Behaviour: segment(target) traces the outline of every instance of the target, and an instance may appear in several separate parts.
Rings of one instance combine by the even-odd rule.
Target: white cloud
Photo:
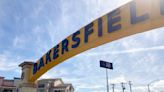
[[[0,26],[0,40],[2,38],[4,34],[2,28]]]
[[[35,25],[37,26],[33,27],[31,36],[33,36],[31,39],[30,37],[28,43],[33,45],[34,49],[33,47],[35,53],[38,58],[35,59],[39,59],[44,53],[45,55],[45,51],[46,52],[51,48],[54,46],[52,41],[49,40],[50,37],[46,37],[50,35],[47,34],[49,34],[45,27],[40,25]],[[32,42],[34,43],[31,43]]]
[[[127,54],[141,52],[149,51],[160,50],[164,50],[164,46],[157,46],[153,47],[141,48],[130,49],[121,51],[113,51],[99,52],[92,52],[81,54],[82,55],[90,57],[90,56],[103,55],[107,55],[111,54],[115,55],[120,54]]]
[[[39,35],[43,34],[45,34],[43,33],[47,31],[43,30],[44,29],[40,26],[38,25],[34,27],[32,31],[34,34],[35,35],[41,36]]]
[[[133,92],[147,92],[147,85],[141,86],[133,86],[132,84],[132,88]]]
[[[44,74],[38,79],[40,80],[41,79],[45,79],[51,78],[55,77],[51,74]]]
[[[160,27],[162,28],[158,28],[151,30],[149,31],[151,32],[148,32],[144,33],[145,40],[146,39],[148,39],[154,43],[158,43],[161,39],[164,39],[163,35],[163,31],[162,31],[164,28],[164,27]],[[150,38],[151,38],[151,39],[150,40]]]
[[[57,76],[57,72],[53,70],[49,70],[49,71],[42,75],[39,79],[43,79],[54,78],[55,76],[56,74]]]
[[[12,71],[16,69],[18,69],[18,63],[13,61],[9,61],[12,60],[10,58],[12,57],[8,57],[4,55],[0,55],[0,71]]]
[[[16,48],[24,48],[25,44],[26,44],[26,40],[21,36],[16,36],[13,41],[13,47]]]
[[[113,79],[111,79],[111,83],[114,84],[118,84],[122,82],[125,83],[128,81],[123,75],[118,77],[117,77]]]
[[[42,0],[44,1],[39,1],[37,7],[36,6],[32,14],[33,18],[35,15],[35,17],[39,16],[40,12],[45,8],[45,5],[48,0]]]
[[[95,3],[95,0],[89,0],[87,1],[83,0],[84,3],[85,1],[86,6],[87,7],[85,7],[89,16],[88,17],[89,22],[90,21],[107,13],[110,11],[111,11],[116,8],[119,7],[124,4],[132,0],[113,0],[112,2],[108,0],[97,0]]]
[[[93,90],[99,89],[103,87],[103,85],[99,85],[95,84],[97,85],[84,84],[80,84],[78,87],[78,89],[95,89]]]
[[[77,2],[75,1],[62,1],[60,6],[61,10],[57,11],[56,12],[60,14],[60,20],[56,21],[57,20],[48,19],[47,30],[52,42],[56,44],[58,43],[65,38],[74,32],[78,30],[82,27],[89,23],[95,19],[107,13],[113,9],[123,4],[124,3],[126,3],[131,0],[124,0],[122,1],[118,0],[112,1],[113,5],[112,3],[111,5],[111,1],[105,0],[106,1],[99,0],[95,2],[94,0],[90,0],[86,1],[84,0],[82,0]],[[82,11],[85,14],[81,14]],[[77,8],[72,8],[72,7],[76,7]],[[62,12],[59,12],[60,11]]]
[[[160,80],[156,82],[153,84],[153,87],[164,87],[164,80]]]
[[[6,2],[1,0],[0,3],[0,23],[3,22],[3,18],[4,19],[6,15],[3,7],[4,7],[5,3]]]
[[[151,85],[150,86],[151,90],[155,91],[156,92],[163,92],[164,90],[164,80],[160,80],[156,82]]]
[[[70,74],[70,71],[66,70],[69,68],[67,67],[65,68],[61,67],[63,68],[53,68],[51,69],[40,77],[40,79],[42,79],[47,78],[45,79],[49,78],[53,78],[56,77],[54,78],[58,77],[57,78],[70,76],[71,72]]]
[[[131,63],[135,66],[133,72],[135,72],[135,69],[140,66],[143,71],[138,70],[141,72],[145,71],[150,72],[152,69],[153,73],[158,71],[159,67],[149,68],[147,67],[149,63],[151,66],[155,64],[153,63],[158,60],[158,56],[150,54],[140,57],[136,54],[143,54],[143,52],[158,51],[163,51],[164,49],[163,44],[152,46],[146,46],[149,45],[149,42],[152,42],[152,44],[156,44],[154,42],[160,43],[159,40],[161,40],[163,36],[162,32],[157,33],[153,31],[154,32],[146,33],[141,39],[138,35],[129,38],[125,40],[118,41],[114,44],[112,43],[99,48],[99,50],[95,49],[91,51],[88,51],[82,54],[78,55],[72,59],[70,59],[71,63],[65,63],[60,66],[53,69],[44,74],[41,78],[50,78],[59,77],[63,78],[64,82],[68,82],[72,83],[75,87],[76,92],[85,92],[82,90],[92,90],[92,92],[103,92],[107,90],[104,90],[106,86],[105,72],[101,69],[99,69],[99,60],[104,59],[114,61],[119,64],[120,64],[119,68],[120,70],[115,72],[111,72],[110,79],[110,83],[115,83],[119,87],[114,91],[119,92],[121,91],[120,82],[126,82],[130,78],[136,80],[134,81],[143,82],[140,80],[145,80],[142,75],[135,74],[135,76],[132,74],[126,77],[125,75],[129,74],[129,66],[122,66],[124,62],[127,64],[131,62],[129,58],[123,58],[132,54],[133,53],[137,53],[131,57],[136,59],[135,63]],[[35,51],[39,53],[39,54],[43,53],[49,49],[49,46],[57,44],[59,42],[75,31],[87,24],[96,18],[108,12],[124,3],[130,0],[112,0],[114,1],[106,0],[91,0],[85,1],[87,0],[81,0],[82,10],[78,9],[75,11],[70,8],[72,4],[63,2],[72,2],[70,1],[66,1],[62,2],[61,9],[62,13],[60,16],[58,21],[54,19],[49,18],[49,16],[46,16],[48,21],[44,26],[38,25],[33,28],[33,33],[38,36],[32,42],[36,43],[36,47],[39,47]],[[21,59],[15,59],[11,60],[12,57],[0,55],[1,60],[0,65],[0,71],[6,71],[17,70],[19,62]],[[39,16],[42,11],[45,7],[46,2],[40,2],[37,7],[34,11],[33,17]],[[18,47],[24,45],[26,42],[20,37],[16,37],[13,42],[13,46]],[[138,87],[134,87],[135,91],[136,90],[144,91],[145,86],[140,86]],[[51,42],[47,44],[45,40],[45,42],[42,40],[46,37],[51,39]],[[160,85],[163,85],[163,81],[162,83],[156,84],[155,88]],[[76,1],[72,1],[73,5],[76,5]],[[59,12],[54,11],[54,15]],[[10,61],[10,63],[6,65],[6,62]],[[47,31],[48,36],[45,36]],[[74,9],[78,7],[73,6]],[[120,50],[114,50],[116,49],[122,49]],[[6,67],[10,67],[7,70]],[[152,39],[153,41],[148,41]],[[121,54],[123,56],[118,56]],[[69,61],[64,61],[67,62]],[[143,67],[142,65],[143,62]]]

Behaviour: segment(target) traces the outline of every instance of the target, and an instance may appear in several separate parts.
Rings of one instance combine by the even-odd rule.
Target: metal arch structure
[[[135,34],[147,31],[164,26],[164,0],[134,0],[126,4],[121,7],[116,9],[101,17],[90,23],[71,35],[66,38],[61,42],[54,47],[52,48],[37,61],[36,61],[30,69],[29,77],[29,81],[32,82],[36,81],[37,79],[47,71],[53,67],[61,63],[65,60],[74,56],[82,52],[95,47],[111,42],[115,40]]]

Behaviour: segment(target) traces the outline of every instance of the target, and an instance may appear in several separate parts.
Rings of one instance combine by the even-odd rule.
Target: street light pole
[[[109,92],[109,88],[108,79],[108,69],[106,67],[106,74],[107,86],[107,92]]]
[[[106,68],[106,75],[107,87],[107,92],[109,92],[109,88],[108,79],[108,69],[114,70],[113,69],[113,64],[112,63],[100,60],[100,67],[105,68]]]

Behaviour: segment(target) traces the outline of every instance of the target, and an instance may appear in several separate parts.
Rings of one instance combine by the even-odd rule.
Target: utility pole
[[[123,92],[124,92],[125,88],[124,84],[126,84],[122,82],[121,84]]]
[[[148,92],[150,92],[150,86],[149,88],[150,84],[146,85],[148,86]]]
[[[130,80],[129,82],[130,90],[130,92],[132,92],[132,86],[131,88],[132,84]]]
[[[147,84],[148,88],[148,92],[151,92],[150,89],[151,84],[154,82],[159,80],[160,79],[155,79],[157,80],[154,80]]]
[[[114,92],[115,84],[111,84],[112,86],[113,92]]]

